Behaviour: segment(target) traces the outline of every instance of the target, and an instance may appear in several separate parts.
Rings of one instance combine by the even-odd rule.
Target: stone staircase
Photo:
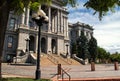
[[[59,56],[56,54],[52,54],[53,57],[57,59],[58,63],[64,65],[68,65],[70,64],[66,61],[65,60],[65,59],[60,56]]]
[[[71,65],[78,65],[82,64],[72,58],[69,59],[73,62],[72,63]]]
[[[55,65],[50,59],[49,61],[47,54],[41,53],[41,55],[40,62],[41,66],[54,65]],[[37,58],[37,54],[36,53],[32,54]]]
[[[49,57],[45,54],[46,55],[41,56],[41,58],[40,62],[42,66],[53,65],[55,64],[47,58]]]
[[[71,58],[65,58],[56,54],[52,54],[52,56],[53,56],[58,60],[60,64],[65,65],[80,65],[80,63],[75,60]]]
[[[40,60],[41,58],[40,62],[42,66],[53,65],[61,64],[64,65],[80,65],[80,63],[75,60],[71,58],[63,58],[63,57],[56,54],[49,54],[51,55],[41,53],[41,57]],[[37,54],[33,54],[36,58],[37,58]],[[51,56],[51,57],[50,58],[50,56]]]

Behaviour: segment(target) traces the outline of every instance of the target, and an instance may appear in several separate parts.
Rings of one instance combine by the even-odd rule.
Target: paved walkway
[[[70,75],[72,79],[79,79],[82,78],[80,79],[84,78],[82,79],[89,78],[116,78],[120,77],[120,70],[115,71],[114,69],[114,65],[112,64],[96,64],[96,71],[91,71],[91,65],[63,65],[62,68],[64,68]],[[35,74],[36,66],[31,65],[27,65],[17,64],[19,65],[11,64],[13,65],[8,65],[4,63],[2,65],[2,71],[3,77],[25,77],[34,78],[35,76]],[[49,79],[54,77],[57,73],[57,66],[53,65],[52,66],[50,65],[48,66],[41,66],[41,78],[44,78]],[[68,77],[66,76],[65,76],[66,78]]]

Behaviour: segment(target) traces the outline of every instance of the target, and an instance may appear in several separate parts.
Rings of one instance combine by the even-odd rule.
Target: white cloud
[[[85,2],[80,2],[80,5],[78,1],[77,7],[71,7],[69,6],[67,7],[68,11],[74,11],[80,9],[78,10],[83,9],[87,9],[84,7],[83,6]]]

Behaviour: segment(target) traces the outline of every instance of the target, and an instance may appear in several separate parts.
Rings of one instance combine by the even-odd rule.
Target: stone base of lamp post
[[[36,79],[40,79],[41,75],[41,71],[40,70],[36,70],[36,75],[35,79],[38,80]]]

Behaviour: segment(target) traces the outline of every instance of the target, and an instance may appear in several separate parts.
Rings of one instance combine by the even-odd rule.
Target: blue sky
[[[98,14],[94,15],[93,16],[94,11],[93,10],[89,10],[84,7],[83,6],[83,5],[86,0],[78,0],[81,1],[85,1],[83,2],[79,2],[79,6],[78,4],[77,8],[74,8],[68,7],[69,14],[68,17],[68,21],[71,23],[75,23],[79,21],[80,22],[88,24],[92,26],[93,26],[94,30],[94,36],[97,40],[98,44],[98,46],[105,48],[108,51],[112,53],[116,52],[120,52],[120,10],[118,7],[117,10],[115,13],[111,13],[107,15],[102,18],[102,21],[99,21],[98,16]]]

